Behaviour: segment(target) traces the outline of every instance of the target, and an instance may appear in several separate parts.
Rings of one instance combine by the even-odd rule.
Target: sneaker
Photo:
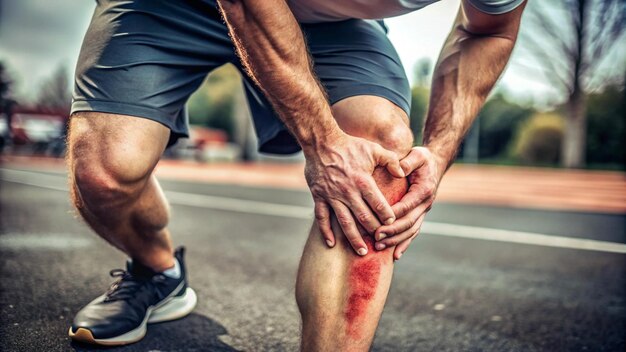
[[[111,271],[111,276],[120,278],[109,287],[106,293],[98,297],[80,310],[75,317],[72,325],[69,330],[69,336],[74,340],[86,343],[105,345],[122,345],[137,342],[145,336],[148,324],[173,320],[181,318],[189,314],[196,305],[197,297],[194,291],[187,286],[184,259],[184,248],[180,247],[175,251],[175,256],[179,263],[181,271],[180,278],[175,279],[156,272],[138,263],[127,262],[127,270],[115,269]]]

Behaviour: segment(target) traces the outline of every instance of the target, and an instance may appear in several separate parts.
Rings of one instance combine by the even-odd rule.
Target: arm
[[[458,147],[485,101],[486,98],[503,71],[508,61],[516,40],[524,4],[509,13],[498,15],[485,14],[464,0],[452,30],[443,48],[434,72],[429,109],[425,125],[423,145],[430,150],[439,161],[439,176],[441,177],[454,160]]]
[[[283,122],[301,145],[307,161],[305,174],[315,202],[316,219],[329,246],[333,246],[335,241],[330,225],[330,206],[342,225],[345,234],[355,250],[362,255],[366,254],[367,248],[357,228],[352,214],[357,214],[360,224],[372,233],[383,223],[392,223],[395,219],[393,211],[376,185],[371,175],[378,164],[385,167],[397,177],[405,177],[399,165],[398,156],[375,143],[345,134],[338,126],[333,117],[323,90],[314,76],[303,35],[291,11],[283,0],[220,0],[219,4],[228,26],[237,51],[248,74],[262,90]]]
[[[332,115],[331,110],[323,90],[313,74],[310,60],[302,33],[298,24],[284,1],[222,0],[219,4],[228,26],[237,51],[248,74],[263,92],[274,108],[281,119],[297,139],[306,153],[342,133]]]
[[[392,206],[398,220],[390,226],[383,226],[376,231],[375,238],[387,246],[397,245],[394,256],[397,260],[417,235],[425,214],[430,208],[434,200],[437,187],[446,170],[453,162],[460,144],[508,61],[516,40],[522,13],[525,3],[508,13],[497,15],[489,15],[478,10],[467,0],[463,0],[462,4],[450,34],[445,43],[434,71],[429,107],[424,130],[423,147],[416,147],[401,162],[401,166],[408,175],[411,186],[406,196],[398,203]]]

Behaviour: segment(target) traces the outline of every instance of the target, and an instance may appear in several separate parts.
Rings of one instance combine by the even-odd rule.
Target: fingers
[[[405,172],[403,171],[397,156],[395,153],[388,150],[377,144],[374,148],[374,154],[377,164],[386,167],[390,174],[396,177],[401,178],[405,177]]]
[[[334,211],[338,222],[346,237],[350,244],[358,255],[363,256],[367,254],[367,247],[354,221],[352,214],[346,205],[338,201],[332,201],[330,204]]]
[[[375,231],[374,236],[375,240],[379,241],[384,239],[390,237],[400,234],[410,229],[415,223],[422,214],[426,206],[420,206],[413,209],[404,216],[396,221],[392,224],[383,226],[379,228]]]
[[[428,189],[422,189],[419,184],[414,184],[409,187],[408,192],[396,203],[391,207],[397,219],[404,217],[407,213],[420,206],[427,203],[429,207],[433,200],[433,196],[434,192]]]
[[[403,254],[408,248],[414,239],[419,235],[420,231],[420,228],[416,233],[406,240],[400,243],[395,247],[393,256],[395,261],[400,259],[400,258]]]
[[[402,159],[399,163],[405,174],[408,175],[418,168],[425,164],[427,162],[427,158],[420,147],[416,147],[411,150],[409,154]]]
[[[320,231],[326,243],[329,247],[333,247],[335,243],[335,239],[331,228],[330,215],[330,210],[326,202],[322,200],[315,200],[315,217]]]
[[[361,226],[370,234],[372,233],[381,226],[381,224],[368,206],[363,200],[360,196],[359,197],[352,199],[350,203],[350,208],[356,219]],[[387,205],[386,210],[386,216],[388,216],[383,219],[387,219],[389,216],[393,217],[393,213],[390,206]]]
[[[408,239],[417,233],[421,227],[424,219],[425,214],[422,214],[412,226],[407,230],[400,233],[392,237],[386,238],[380,241],[375,244],[375,248],[378,250],[383,250],[383,249],[395,246]]]
[[[391,224],[395,221],[396,217],[392,207],[390,206],[379,187],[376,184],[373,178],[370,177],[365,189],[361,190],[362,196],[381,222],[385,224]],[[369,232],[371,233],[380,226],[378,226]]]

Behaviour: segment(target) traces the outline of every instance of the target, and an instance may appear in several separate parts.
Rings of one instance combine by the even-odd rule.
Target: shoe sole
[[[75,333],[70,326],[69,330],[69,335],[72,340],[90,344],[109,346],[116,346],[129,344],[140,341],[145,335],[147,330],[147,324],[164,322],[179,319],[186,316],[195,308],[197,301],[197,296],[194,290],[188,287],[182,296],[174,297],[161,304],[154,307],[149,307],[145,317],[141,324],[135,329],[121,335],[115,337],[100,339],[94,338],[92,332],[88,329],[79,327]]]

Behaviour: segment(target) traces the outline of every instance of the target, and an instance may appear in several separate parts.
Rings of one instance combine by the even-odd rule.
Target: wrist
[[[323,128],[319,128],[314,131],[310,131],[308,134],[308,138],[300,142],[303,152],[307,158],[318,155],[327,153],[331,151],[333,147],[341,143],[340,141],[347,135],[340,129],[336,123],[334,125]]]
[[[439,181],[441,179],[449,167],[452,163],[455,153],[451,153],[445,149],[441,148],[436,145],[425,144],[424,147],[428,149],[433,157],[437,165],[437,174]]]

